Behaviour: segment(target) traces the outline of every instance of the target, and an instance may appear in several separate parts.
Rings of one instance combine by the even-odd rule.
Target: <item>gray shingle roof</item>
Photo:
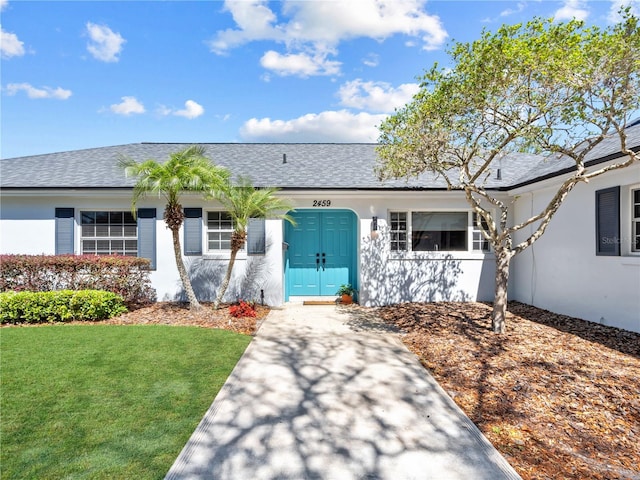
[[[573,160],[569,158],[548,157],[550,158],[544,158],[536,164],[531,166],[523,175],[514,182],[513,186],[531,183],[537,180],[550,177],[572,168],[576,165]],[[606,138],[589,153],[585,159],[585,164],[594,163],[606,160],[620,152],[620,141],[617,135]],[[626,130],[627,140],[627,147],[637,150],[640,148],[640,122],[636,121]]]
[[[214,143],[204,145],[206,154],[214,163],[226,167],[235,175],[249,176],[256,186],[269,186],[287,189],[435,189],[446,188],[446,182],[429,173],[407,180],[403,179],[380,182],[374,172],[377,157],[374,144]],[[191,144],[154,143],[141,143],[4,159],[0,161],[0,188],[130,188],[136,180],[125,176],[117,164],[122,155],[138,161],[150,159],[164,161],[171,153],[186,148]],[[486,188],[506,188],[531,182],[571,167],[571,161],[564,160],[548,161],[537,155],[514,154],[497,161],[492,176],[487,181]],[[589,154],[589,160],[597,160],[616,153],[620,147],[614,137],[605,141]],[[629,146],[640,147],[640,125],[628,129]],[[501,179],[496,179],[496,168],[501,169]],[[286,154],[286,164],[282,159]]]

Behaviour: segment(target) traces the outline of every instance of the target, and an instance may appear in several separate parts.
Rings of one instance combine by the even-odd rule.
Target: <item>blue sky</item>
[[[421,1],[417,0],[319,0],[270,2],[254,0],[226,1],[37,1],[1,0],[1,158],[141,142],[372,142],[378,138],[377,125],[396,108],[408,102],[417,90],[416,78],[436,62],[447,65],[446,47],[454,41],[473,41],[485,29],[494,30],[504,23],[514,24],[539,16],[567,20],[575,17],[603,27],[613,22],[621,3],[629,3],[639,13],[640,0]]]

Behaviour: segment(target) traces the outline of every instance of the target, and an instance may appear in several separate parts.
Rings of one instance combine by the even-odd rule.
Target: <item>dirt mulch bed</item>
[[[248,317],[236,318],[229,314],[229,305],[223,305],[217,310],[213,310],[213,303],[201,303],[202,307],[200,310],[190,310],[187,303],[165,302],[159,302],[151,305],[136,308],[127,313],[110,319],[93,322],[81,321],[59,322],[63,325],[153,325],[194,326],[206,328],[213,328],[229,330],[240,334],[254,335],[262,322],[271,309],[266,306],[256,305],[256,317]],[[0,328],[29,327],[44,327],[52,323],[40,323],[38,324],[1,324]]]
[[[640,334],[634,333],[552,313],[519,303],[510,303],[506,335],[492,334],[490,320],[491,306],[479,303],[434,303],[430,304],[406,304],[375,310],[385,321],[402,329],[402,340],[421,360],[441,385],[524,479],[640,479]]]
[[[171,302],[160,302],[144,307],[105,321],[101,321],[100,324],[126,325],[131,324],[153,324],[183,326],[196,326],[206,328],[213,328],[224,329],[244,334],[254,335],[259,324],[270,311],[267,306],[256,305],[256,317],[248,317],[236,318],[229,314],[229,305],[222,305],[218,310],[214,310],[212,303],[201,303],[202,308],[198,310],[192,310],[188,308],[188,304]]]

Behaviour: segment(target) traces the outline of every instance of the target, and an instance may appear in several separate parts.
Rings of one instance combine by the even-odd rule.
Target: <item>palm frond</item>
[[[191,192],[206,194],[212,191],[219,190],[229,177],[229,172],[224,168],[213,164],[205,155],[206,151],[204,147],[199,145],[193,145],[182,150],[171,154],[166,162],[160,163],[152,159],[139,162],[122,156],[118,164],[124,171],[126,176],[138,178],[133,190],[132,210],[141,198],[151,194],[165,197],[168,205],[175,205],[179,203],[179,198],[182,193]]]
[[[255,188],[248,177],[240,177],[235,185],[228,180],[216,197],[233,218],[237,231],[246,231],[250,218],[278,218],[295,224],[293,218],[286,213],[294,208],[289,200],[277,196],[278,188]]]

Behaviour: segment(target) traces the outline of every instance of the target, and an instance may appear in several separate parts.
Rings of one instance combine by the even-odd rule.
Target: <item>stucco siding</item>
[[[341,193],[301,194],[294,196],[297,208],[307,208],[313,205],[313,198],[331,199],[331,208],[351,209],[359,219],[358,246],[358,301],[365,306],[377,306],[408,302],[451,301],[489,301],[493,299],[495,262],[493,254],[467,251],[437,252],[392,252],[390,246],[389,226],[388,222],[390,211],[410,211],[469,212],[470,208],[461,192],[438,192]],[[372,235],[372,219],[375,215],[377,219],[377,233]],[[469,229],[468,244],[471,245],[471,233]]]
[[[587,184],[581,183],[571,192],[552,220],[544,235],[531,247],[513,260],[511,281],[513,285],[512,298],[530,304],[556,312],[604,324],[640,332],[640,253],[631,252],[631,203],[630,192],[633,187],[640,188],[640,166],[621,171],[611,172],[593,180]],[[596,256],[595,191],[620,185],[621,256]],[[554,184],[548,188],[518,192],[515,208],[515,220],[521,222],[543,208],[555,192]]]
[[[0,203],[0,248],[2,253],[43,254],[55,254],[55,207],[50,203],[44,203],[41,198],[25,197],[19,198],[3,197]]]

